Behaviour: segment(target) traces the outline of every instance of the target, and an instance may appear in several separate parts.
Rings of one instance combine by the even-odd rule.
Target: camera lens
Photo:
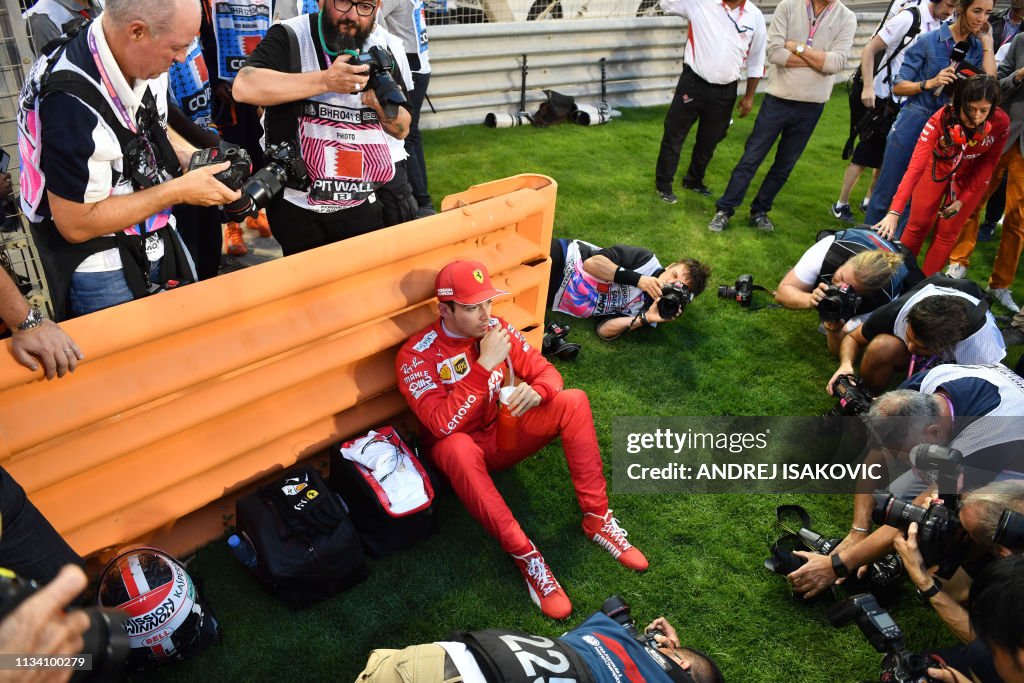
[[[276,162],[272,162],[250,177],[243,190],[250,198],[257,209],[266,208],[274,197],[283,190],[287,177],[285,169]]]

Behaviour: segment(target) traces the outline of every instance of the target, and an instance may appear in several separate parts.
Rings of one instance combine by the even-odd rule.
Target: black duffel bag
[[[358,535],[338,496],[328,488],[318,471],[309,465],[288,472],[278,480],[237,501],[237,526],[239,533],[253,545],[257,559],[256,565],[250,568],[266,589],[294,609],[300,609],[337,593],[364,579],[368,572]]]

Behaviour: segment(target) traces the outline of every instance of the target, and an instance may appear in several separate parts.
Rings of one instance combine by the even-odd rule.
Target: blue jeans
[[[911,103],[901,109],[887,137],[885,152],[878,179],[873,190],[865,218],[866,225],[873,225],[884,218],[890,207],[892,200],[907,169],[919,136],[927,121],[933,113]],[[898,240],[909,213],[901,206],[901,226],[896,235]]]
[[[131,301],[135,298],[129,288],[122,270],[91,273],[75,272],[72,276],[68,299],[68,317],[76,317]],[[155,282],[159,281],[160,269],[159,262],[150,262],[150,281]]]
[[[724,194],[716,203],[716,208],[732,215],[737,207],[742,204],[749,185],[777,138],[779,143],[773,163],[751,205],[751,214],[770,211],[775,197],[782,188],[806,146],[824,108],[824,104],[793,101],[766,95],[763,101],[752,131],[746,142],[744,153],[734,169]]]

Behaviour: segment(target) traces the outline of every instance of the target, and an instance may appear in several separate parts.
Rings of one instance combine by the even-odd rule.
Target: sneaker
[[[991,241],[997,226],[995,222],[984,222],[979,227],[977,242],[986,242]]]
[[[649,564],[645,556],[626,540],[627,532],[619,526],[618,520],[612,516],[610,508],[603,517],[592,513],[585,513],[582,526],[585,533],[589,538],[605,549],[624,566],[632,570],[642,572],[648,568]]]
[[[669,204],[676,204],[678,200],[677,196],[671,191],[666,191],[658,190],[658,194],[663,201]]]
[[[870,202],[870,196],[865,196],[860,205],[860,209],[862,213],[866,213]]]
[[[986,291],[990,294],[992,298],[999,302],[1003,306],[1014,314],[1018,313],[1020,309],[1013,300],[1011,291],[1007,288],[993,288],[989,287]]]
[[[258,232],[260,237],[265,238],[271,237],[272,235],[268,220],[264,211],[260,211],[258,215],[255,217],[250,216],[246,218],[246,227],[250,229]]]
[[[749,218],[749,224],[758,229],[767,232],[771,232],[775,229],[773,224],[768,216],[766,212],[760,212],[755,214],[751,214]]]
[[[238,257],[244,256],[248,254],[248,250],[245,244],[241,226],[235,222],[230,222],[226,224],[224,239],[226,247],[226,253],[231,256]]]
[[[964,279],[966,276],[968,267],[952,261],[943,273],[948,277],[958,279]]]
[[[531,551],[524,555],[520,556],[513,554],[513,558],[525,580],[532,600],[541,610],[544,615],[550,618],[558,620],[567,618],[572,612],[572,605],[565,592],[553,575],[541,554],[531,542]]]
[[[831,212],[834,217],[844,222],[851,223],[855,223],[857,222],[850,208],[849,204],[841,204],[837,203],[831,207]]]
[[[730,218],[730,214],[723,210],[719,210],[708,224],[708,229],[713,232],[722,232],[729,224]]]
[[[1006,346],[1012,346],[1024,344],[1024,331],[1012,326],[1002,330],[1002,337]]]
[[[710,197],[712,193],[708,187],[702,183],[689,183],[684,181],[682,184],[683,188],[694,192],[705,197]]]

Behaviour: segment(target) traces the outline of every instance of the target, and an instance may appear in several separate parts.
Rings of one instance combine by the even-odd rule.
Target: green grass
[[[554,637],[580,623],[610,594],[619,593],[631,604],[638,623],[662,614],[677,626],[686,643],[714,654],[729,681],[748,683],[856,681],[877,675],[880,659],[854,626],[835,630],[824,620],[824,606],[795,604],[782,580],[761,567],[775,536],[774,508],[785,501],[806,505],[819,530],[842,536],[851,518],[848,496],[686,495],[618,495],[611,490],[612,505],[635,543],[651,558],[651,570],[639,576],[621,568],[584,537],[561,450],[555,444],[510,471],[495,475],[499,488],[568,591],[577,611],[565,624],[548,621],[534,608],[512,563],[447,492],[440,498],[441,533],[397,557],[371,562],[368,581],[308,610],[292,614],[261,590],[220,542],[200,551],[188,567],[201,581],[226,634],[223,643],[197,659],[144,676],[146,680],[269,680],[283,676],[314,680],[354,680],[372,648],[394,648],[443,638],[451,630],[501,626]],[[424,132],[432,193],[437,198],[490,179],[526,172],[548,174],[559,183],[554,233],[602,244],[632,243],[653,249],[665,263],[687,255],[709,262],[715,270],[709,290],[688,308],[681,321],[606,344],[594,336],[591,322],[572,320],[571,340],[584,346],[576,363],[559,365],[568,386],[584,388],[591,398],[602,449],[610,453],[612,417],[623,415],[815,415],[832,405],[822,389],[835,366],[816,327],[816,314],[763,308],[768,296],[759,292],[755,309],[747,310],[715,298],[715,288],[746,272],[772,289],[823,228],[838,227],[827,208],[837,197],[844,165],[839,153],[848,127],[844,93],[838,90],[771,213],[777,232],[767,235],[745,225],[747,206],[741,208],[728,231],[714,235],[705,228],[714,211],[713,200],[679,190],[679,204],[665,205],[655,194],[653,172],[666,108],[632,109],[606,127],[490,130],[481,126]],[[908,593],[892,611],[915,648],[953,644],[954,637]],[[736,121],[712,162],[706,183],[720,195],[753,124],[754,115]],[[969,274],[985,284],[997,244],[980,244]],[[749,202],[771,159],[752,184]],[[684,150],[680,178],[689,157],[689,143]],[[861,201],[863,182],[850,203]]]

